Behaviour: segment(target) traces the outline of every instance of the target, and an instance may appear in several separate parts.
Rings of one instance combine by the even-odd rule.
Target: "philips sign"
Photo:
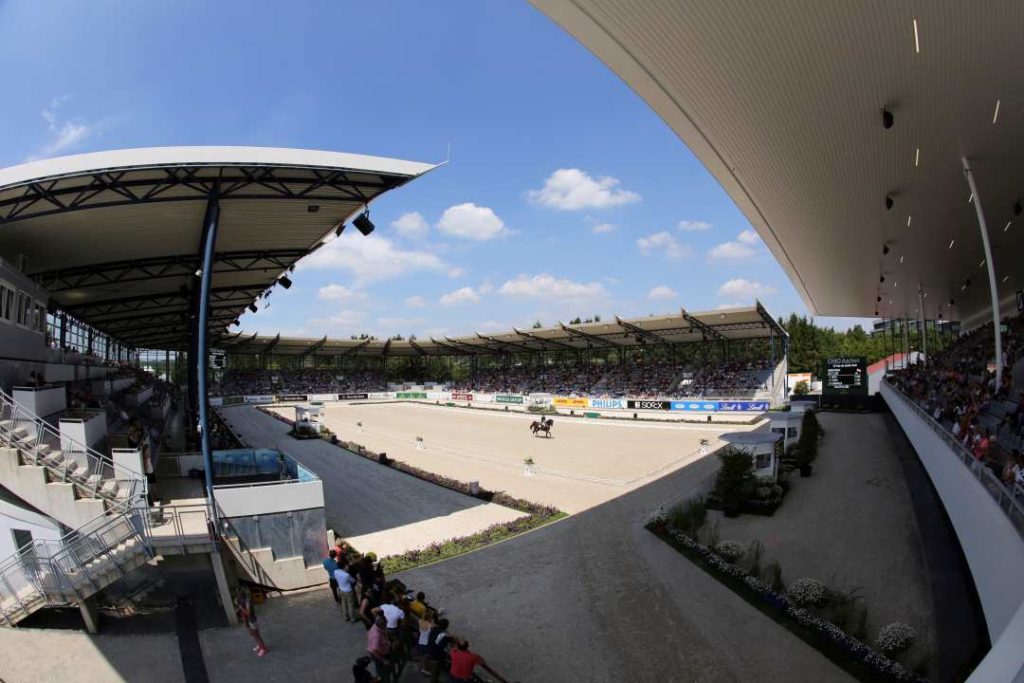
[[[626,409],[626,401],[619,399],[591,398],[589,402],[591,408],[608,409]]]

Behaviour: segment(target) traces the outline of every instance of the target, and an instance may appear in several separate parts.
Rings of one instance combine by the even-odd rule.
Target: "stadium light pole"
[[[961,160],[965,176],[974,199],[973,203],[975,208],[984,249],[989,282],[994,332],[996,372],[995,384],[996,390],[1000,388],[1003,372],[1002,343],[1000,325],[1000,314],[995,269],[981,200],[968,159],[965,155]]]

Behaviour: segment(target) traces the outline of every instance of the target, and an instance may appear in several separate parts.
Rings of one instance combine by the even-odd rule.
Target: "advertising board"
[[[629,400],[626,402],[629,409],[638,410],[670,410],[672,401],[652,400]]]
[[[550,394],[537,393],[539,394],[531,394],[528,398],[528,402],[530,405],[543,407],[551,405],[552,399]]]
[[[458,401],[473,401],[474,397],[472,393],[464,392],[451,392],[451,399]]]
[[[369,397],[367,393],[347,393],[345,394],[340,394],[339,396],[340,400],[365,400]]]
[[[244,403],[244,398],[240,396],[231,396],[229,397],[224,397],[222,401],[224,406],[231,405],[236,405]]]
[[[277,395],[276,400],[280,402],[293,402],[297,401],[304,402],[307,400],[307,395],[291,394],[285,394],[281,395]]]
[[[626,409],[626,400],[622,399],[602,398],[591,398],[589,401],[589,407],[601,409]]]
[[[829,358],[824,361],[823,382],[823,394],[828,395],[866,395],[868,390],[867,361],[866,357],[844,357],[840,358]]]
[[[725,412],[764,412],[769,410],[770,405],[769,401],[719,401],[718,410]]]
[[[560,407],[579,408],[584,408],[588,407],[588,399],[579,397],[554,397],[552,400],[553,405]]]
[[[338,394],[309,394],[309,401],[318,401],[323,402],[330,401],[334,401],[338,400]]]
[[[368,394],[368,398],[374,400],[386,400],[394,397],[393,393],[387,392],[372,392]]]
[[[713,412],[719,410],[719,402],[715,401],[697,400],[690,400],[688,401],[674,401],[670,402],[670,409],[674,411],[680,411]]]
[[[250,395],[243,397],[243,402],[249,404],[270,403],[274,402],[274,396],[270,395]]]
[[[395,398],[400,399],[417,399],[424,400],[428,398],[427,393],[422,391],[407,391],[403,392],[395,392]]]
[[[211,397],[209,400],[209,404],[212,406],[220,406],[224,405],[224,397]]]
[[[497,394],[494,398],[494,402],[499,404],[522,405],[524,402],[524,397],[519,395]]]

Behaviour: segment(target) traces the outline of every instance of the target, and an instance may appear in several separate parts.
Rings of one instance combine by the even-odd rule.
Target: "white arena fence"
[[[211,397],[210,404],[216,406],[226,406],[242,404],[262,404],[304,402],[329,402],[371,400],[394,401],[439,401],[447,403],[491,403],[500,405],[529,407],[535,406],[577,410],[628,411],[659,411],[713,413],[763,413],[771,408],[770,400],[712,400],[644,399],[560,396],[548,394],[490,394],[460,391],[412,390],[403,391],[327,394],[288,394]]]

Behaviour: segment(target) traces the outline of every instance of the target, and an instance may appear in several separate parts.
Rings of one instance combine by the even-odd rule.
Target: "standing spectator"
[[[352,667],[354,683],[376,683],[380,681],[380,678],[374,676],[366,669],[373,660],[368,656],[360,656]]]
[[[424,615],[428,608],[426,601],[424,592],[421,591],[416,594],[416,598],[409,605],[410,611],[419,619],[423,619]]]
[[[334,571],[335,576],[334,580],[340,594],[340,603],[347,623],[355,619],[353,613],[355,605],[354,598],[354,579],[348,570],[348,566],[346,563]]]
[[[447,619],[441,618],[428,635],[426,668],[430,675],[430,683],[438,683],[443,665],[450,638],[448,631],[449,623]]]
[[[483,657],[470,651],[468,641],[460,638],[451,652],[451,666],[449,675],[451,681],[459,683],[468,683],[473,679],[475,666],[479,665],[487,671],[501,683],[508,683],[505,679],[487,665]]]
[[[330,549],[328,557],[323,560],[323,566],[328,575],[329,583],[335,602],[340,602],[338,587],[339,585],[336,575],[339,565],[337,561],[337,553],[335,549]]]
[[[266,656],[267,648],[261,636],[260,630],[250,592],[248,589],[242,587],[236,596],[235,601],[236,613],[242,625],[246,628],[257,645],[252,650],[260,657]]]
[[[368,632],[367,651],[372,658],[377,675],[385,683],[390,683],[389,669],[391,648],[389,637],[385,627],[386,620],[382,617],[378,617]]]

